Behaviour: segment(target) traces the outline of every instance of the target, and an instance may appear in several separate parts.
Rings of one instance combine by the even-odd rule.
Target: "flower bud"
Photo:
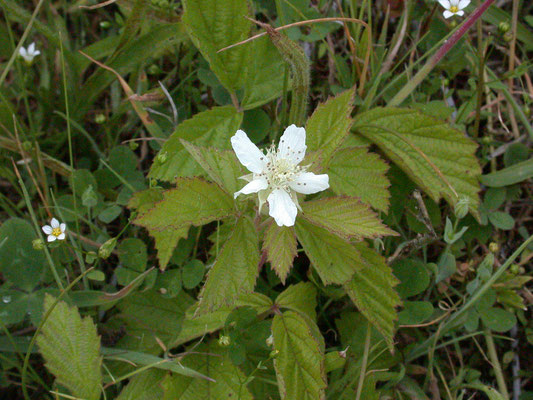
[[[129,145],[129,148],[133,151],[134,151],[139,147],[139,143],[135,141],[130,141],[128,145]]]
[[[35,239],[32,241],[32,245],[35,250],[43,250],[45,246],[45,244],[43,240],[41,239]]]
[[[489,245],[489,250],[491,253],[495,253],[499,251],[499,245],[497,243],[493,242],[492,241]]]
[[[106,122],[106,116],[104,114],[100,113],[96,115],[94,121],[98,124],[102,124]]]
[[[266,342],[267,346],[271,347],[273,344],[273,337],[271,334],[266,340]]]
[[[272,350],[269,355],[271,359],[277,358],[278,354],[279,354],[279,350]]]
[[[99,248],[98,252],[98,256],[103,259],[107,259],[111,254],[115,247],[117,243],[117,239],[116,238],[112,238],[108,240]]]
[[[167,160],[168,156],[166,152],[160,152],[156,157],[156,161],[160,163],[160,164],[164,164]]]
[[[503,37],[504,41],[509,42],[511,42],[513,40],[513,36],[512,32],[509,31],[509,32],[504,33]]]
[[[510,29],[511,28],[509,23],[505,21],[504,22],[500,22],[498,26],[498,30],[503,34],[507,33]]]
[[[231,344],[231,340],[229,336],[225,335],[221,335],[218,341],[218,344],[222,347],[227,347]]]
[[[460,219],[464,218],[468,213],[470,200],[466,197],[462,197],[455,205],[454,210],[456,217]]]
[[[511,274],[515,275],[519,273],[520,272],[520,268],[518,264],[514,264],[514,263],[510,266],[509,270],[511,273]]]

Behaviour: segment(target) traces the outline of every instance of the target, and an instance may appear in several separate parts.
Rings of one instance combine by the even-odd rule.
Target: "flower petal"
[[[56,240],[57,239],[56,236],[52,235],[50,235],[47,237],[47,241],[50,242],[52,242]]]
[[[299,175],[296,179],[292,181],[289,185],[293,190],[299,193],[307,194],[311,194],[319,192],[325,190],[329,187],[329,176],[326,174],[317,175],[313,173],[309,172],[304,172]]]
[[[464,11],[460,10],[455,14],[459,16],[463,16],[464,15]]]
[[[61,232],[65,232],[66,230],[66,225],[65,223],[61,223],[60,226],[60,228]]]
[[[58,228],[59,228],[60,225],[58,220],[56,218],[52,218],[51,223],[51,227],[55,229]]]
[[[268,187],[268,183],[266,179],[264,178],[259,178],[253,180],[242,188],[242,189],[237,192],[234,193],[234,198],[236,198],[241,194],[245,194],[256,193],[261,190],[265,189]]]
[[[50,235],[52,232],[52,227],[48,225],[46,225],[42,227],[43,232],[47,235]]]
[[[442,7],[443,7],[448,10],[452,5],[450,1],[448,0],[438,0],[438,1]]]
[[[36,56],[40,55],[42,53],[38,50],[34,52],[33,55]]]
[[[470,4],[470,0],[460,0],[458,4],[458,8],[461,10],[463,10],[465,8]]]
[[[28,47],[28,53],[30,53],[30,54],[34,53],[35,49],[35,44],[33,41]]]
[[[444,18],[447,19],[454,15],[455,14],[447,10],[446,9],[443,13]]]
[[[27,52],[26,48],[22,47],[20,47],[19,52],[20,56],[23,56],[21,57],[26,58],[27,54]]]
[[[57,239],[60,240],[64,240],[66,236],[65,233],[61,233],[58,237],[57,235]]]
[[[266,158],[263,152],[254,144],[250,140],[244,131],[238,130],[235,135],[231,139],[231,143],[237,157],[241,163],[243,165],[250,171],[256,173],[261,173],[265,167],[266,162]]]
[[[294,226],[295,220],[297,213],[297,209],[289,194],[285,190],[281,189],[276,189],[268,196],[267,200],[269,204],[269,215],[274,218],[278,226]]]
[[[304,159],[307,146],[305,145],[306,137],[306,133],[304,128],[300,127],[297,127],[293,124],[286,128],[280,139],[278,150],[279,157],[292,160],[296,164],[300,163]]]

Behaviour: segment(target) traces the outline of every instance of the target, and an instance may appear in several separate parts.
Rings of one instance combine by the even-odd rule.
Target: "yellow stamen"
[[[62,232],[60,228],[59,227],[57,228],[53,228],[52,231],[52,235],[57,237],[62,234]]]
[[[457,6],[454,5],[450,7],[449,11],[455,14],[455,12],[456,14],[459,10],[458,6]]]

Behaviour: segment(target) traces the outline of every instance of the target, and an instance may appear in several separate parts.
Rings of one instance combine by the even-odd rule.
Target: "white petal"
[[[52,235],[50,235],[47,237],[47,241],[50,242],[52,242],[56,240],[57,239],[56,236]]]
[[[35,44],[33,41],[28,47],[28,53],[30,53],[30,54],[34,53],[35,49]]]
[[[299,175],[296,179],[292,181],[289,185],[293,190],[299,193],[307,194],[311,194],[319,192],[325,190],[329,187],[329,176],[326,174],[317,175],[313,173],[308,172],[304,172]]]
[[[48,225],[46,225],[42,227],[43,232],[48,235],[50,235],[52,232],[52,227]]]
[[[443,12],[443,15],[445,19],[447,19],[454,15],[455,14],[447,10]]]
[[[36,56],[40,55],[42,53],[38,50],[34,52],[33,55]]]
[[[56,218],[52,218],[51,223],[52,228],[56,229],[57,227],[58,229],[60,225],[58,220]]]
[[[281,136],[278,148],[278,153],[281,158],[290,159],[297,164],[301,162],[305,158],[306,147],[305,143],[306,139],[306,134],[305,129],[301,127],[297,127],[293,124],[286,128],[282,136]]]
[[[297,213],[297,209],[295,204],[292,200],[289,194],[285,191],[281,189],[276,189],[268,196],[267,200],[269,204],[269,215],[273,217],[278,225],[279,226],[294,226],[295,220]]]
[[[65,233],[61,233],[58,237],[57,235],[57,239],[60,240],[64,240],[66,236]]]
[[[438,0],[438,1],[442,7],[446,8],[444,9],[449,9],[452,5],[450,1],[448,0]]]
[[[253,180],[242,188],[240,191],[234,193],[234,198],[241,194],[246,194],[255,193],[261,190],[267,189],[268,185],[267,180],[264,178],[259,178]]]
[[[19,51],[20,57],[21,55],[24,59],[27,55],[27,51],[24,47],[20,47]]]
[[[467,7],[470,3],[470,0],[460,0],[458,6],[459,9],[462,10]]]
[[[250,140],[244,131],[238,130],[235,135],[231,139],[231,143],[237,157],[241,163],[243,165],[250,171],[256,173],[261,173],[265,166],[266,157],[262,151],[254,144]]]
[[[456,15],[461,16],[465,15],[464,14],[464,11],[461,10],[457,12]]]
[[[66,225],[65,223],[61,223],[60,226],[60,228],[61,232],[65,232],[66,230]]]

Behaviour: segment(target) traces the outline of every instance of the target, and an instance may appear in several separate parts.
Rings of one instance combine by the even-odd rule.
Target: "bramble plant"
[[[0,170],[9,193],[0,195],[3,222],[0,228],[0,383],[9,398],[128,399],[413,399],[520,398],[530,396],[531,363],[518,349],[532,342],[533,325],[527,315],[533,237],[530,232],[532,162],[528,145],[533,137],[529,109],[533,95],[526,56],[533,51],[532,19],[519,17],[517,0],[505,10],[492,6],[493,0],[385,1],[383,10],[369,1],[231,0],[128,0],[48,4],[39,0],[35,7],[10,0],[0,0],[5,23],[0,30],[7,43],[0,50],[0,152],[19,156]],[[509,44],[508,68],[490,52],[499,50]]]

